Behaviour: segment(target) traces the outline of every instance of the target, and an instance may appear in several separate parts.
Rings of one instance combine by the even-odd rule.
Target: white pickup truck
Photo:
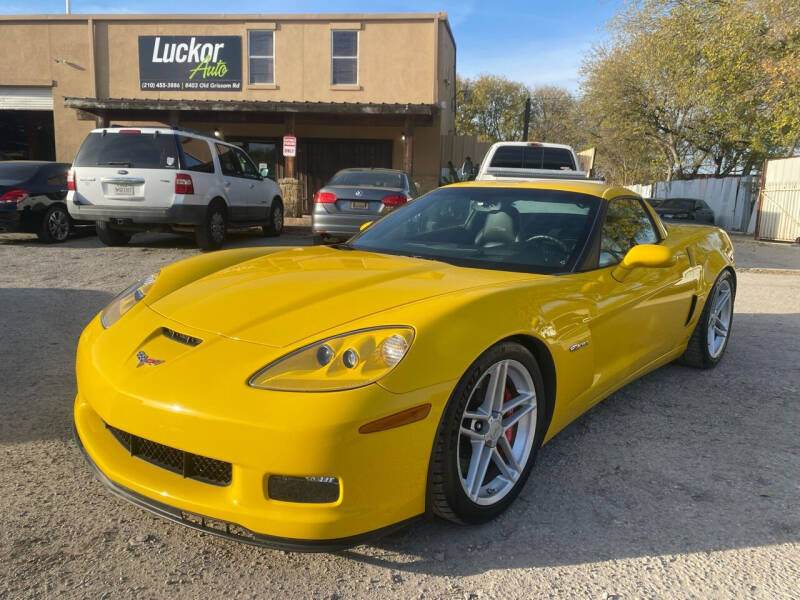
[[[82,145],[68,174],[67,208],[72,218],[95,222],[99,239],[105,244],[114,246],[127,243],[135,232],[150,231],[193,232],[200,248],[208,250],[221,248],[229,228],[261,226],[265,235],[279,235],[283,229],[284,210],[278,184],[267,177],[266,164],[260,170],[241,148],[214,138],[172,128],[124,126],[96,129],[90,133]]]
[[[567,145],[533,142],[499,142],[492,145],[483,159],[475,180],[507,180],[530,179],[587,179],[588,173],[580,170],[578,158],[573,148]]]

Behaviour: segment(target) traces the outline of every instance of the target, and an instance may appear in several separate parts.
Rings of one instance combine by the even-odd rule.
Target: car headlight
[[[136,304],[143,299],[152,287],[159,273],[155,273],[129,287],[115,297],[106,307],[101,314],[101,322],[104,328],[109,328],[115,323]]]
[[[271,363],[252,376],[248,382],[251,387],[268,390],[314,392],[347,390],[367,385],[376,381],[391,371],[403,358],[413,342],[414,332],[410,327],[394,326],[360,330],[328,338],[299,349]]]

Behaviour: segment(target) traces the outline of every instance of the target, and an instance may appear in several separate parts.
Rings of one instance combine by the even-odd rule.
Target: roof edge
[[[45,22],[64,21],[86,21],[90,20],[101,21],[228,21],[333,21],[393,21],[412,20],[419,21],[441,19],[447,20],[446,13],[424,13],[410,12],[408,13],[325,13],[313,14],[309,13],[295,14],[288,13],[278,14],[254,13],[228,13],[214,14],[210,13],[188,14],[120,13],[102,14],[87,13],[74,14],[32,14],[0,15],[1,22],[23,21],[41,21]]]

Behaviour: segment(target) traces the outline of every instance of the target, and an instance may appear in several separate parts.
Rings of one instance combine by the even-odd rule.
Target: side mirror
[[[259,169],[260,175],[264,178],[268,177],[269,175],[269,169],[268,164],[264,163],[259,163]]]
[[[362,231],[366,229],[371,225],[373,221],[367,221],[361,225],[359,231]]]
[[[675,264],[675,259],[668,248],[659,245],[647,244],[642,244],[634,246],[630,249],[623,259],[612,272],[612,276],[618,281],[623,281],[633,269],[640,267],[657,268],[669,267]]]

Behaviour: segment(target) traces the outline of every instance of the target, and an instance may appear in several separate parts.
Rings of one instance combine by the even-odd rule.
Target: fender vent
[[[689,324],[692,318],[696,308],[697,302],[697,295],[692,295],[691,300],[689,311],[685,322],[685,326]]]

